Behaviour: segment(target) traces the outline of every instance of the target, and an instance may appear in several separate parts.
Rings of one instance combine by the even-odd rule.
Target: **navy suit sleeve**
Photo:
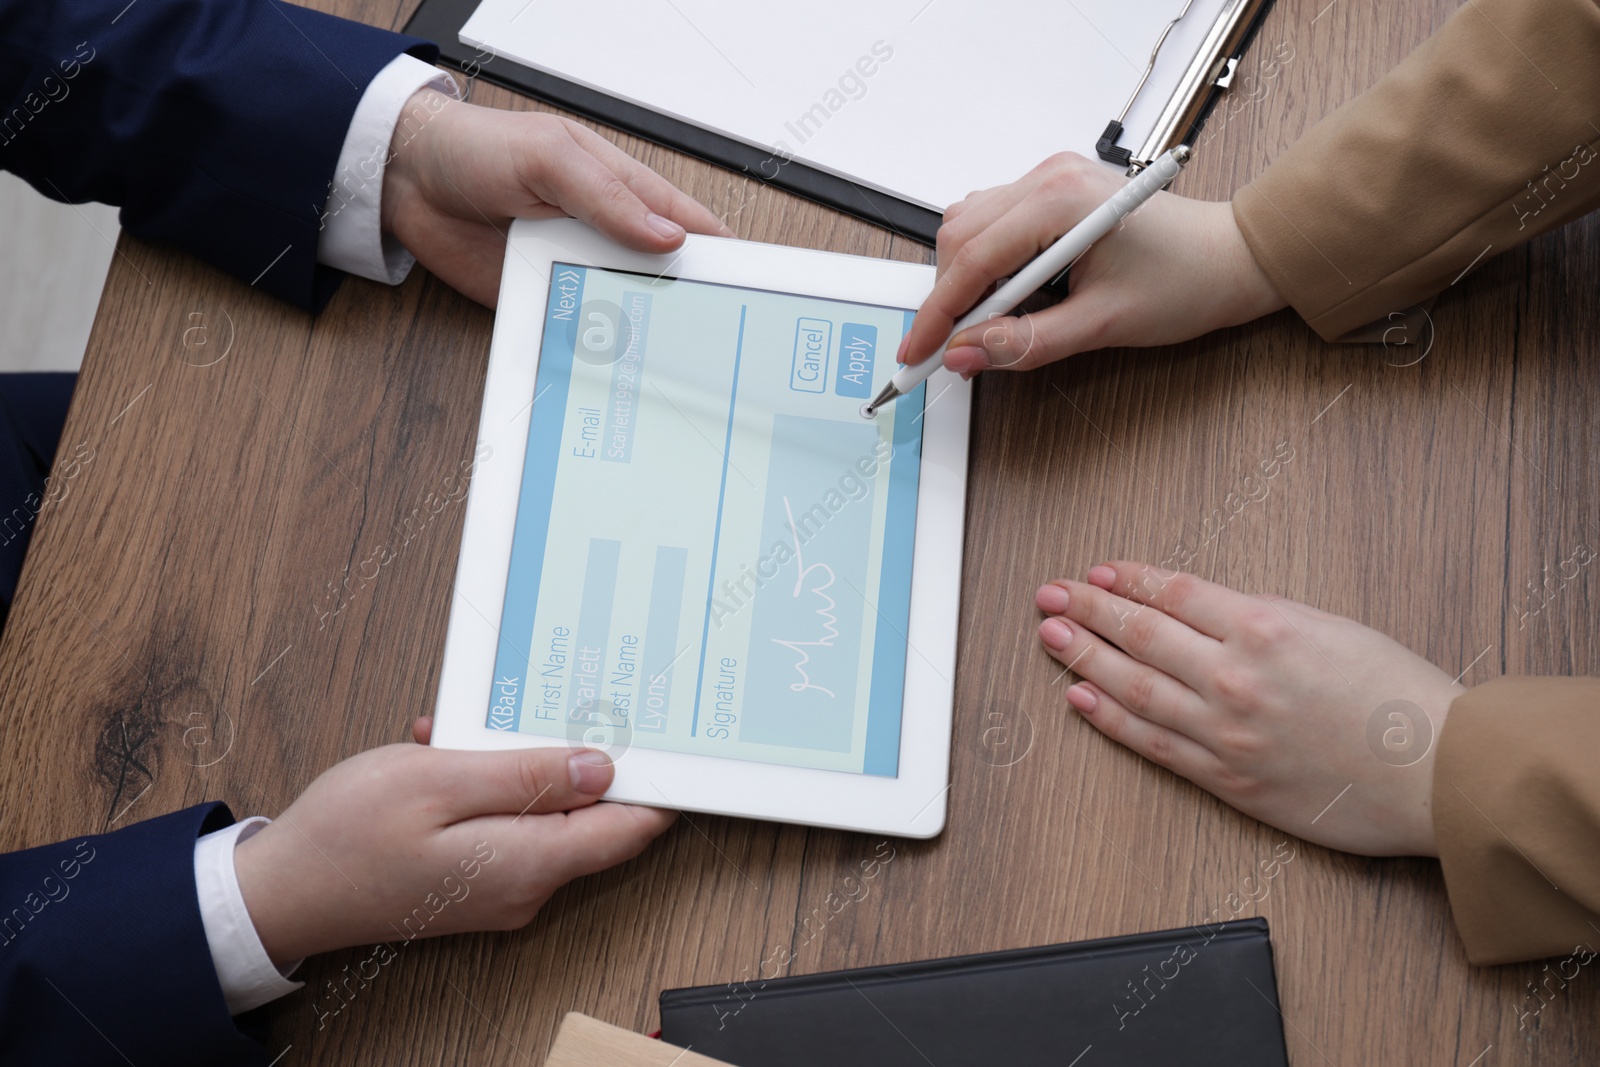
[[[233,823],[232,814],[222,804],[204,804],[108,833],[0,855],[0,1063],[11,1065],[83,1065],[163,1064],[167,1067],[267,1067],[266,1049],[235,1026],[216,975],[199,911],[193,856],[198,836]]]
[[[50,197],[71,202],[99,201],[121,206],[121,224],[136,236],[175,244],[254,285],[314,312],[330,297],[340,275],[315,263],[321,217],[344,138],[362,93],[375,75],[402,51],[433,62],[438,52],[433,44],[272,0],[0,0],[0,169],[11,170]]]

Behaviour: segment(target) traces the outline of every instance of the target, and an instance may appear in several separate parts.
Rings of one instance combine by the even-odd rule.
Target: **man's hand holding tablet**
[[[410,940],[468,931],[514,929],[525,926],[561,884],[630,859],[673,823],[673,812],[596,802],[610,785],[613,770],[605,755],[591,751],[449,752],[404,742],[367,751],[341,762],[320,776],[272,823],[241,842],[234,853],[241,893],[264,950],[279,969],[313,954],[356,945],[373,945],[390,956]],[[432,723],[418,720],[416,739],[425,743]]]
[[[675,251],[686,231],[731,236],[727,227],[702,205],[605,138],[577,122],[551,114],[483,108],[451,99],[428,87],[410,98],[394,131],[380,199],[382,230],[415,256],[423,266],[471,299],[493,308],[498,293],[506,232],[513,218],[577,217],[626,246],[653,252]]]

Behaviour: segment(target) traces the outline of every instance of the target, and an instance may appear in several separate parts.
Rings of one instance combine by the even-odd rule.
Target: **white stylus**
[[[954,324],[951,339],[972,326],[1006,314],[1073,263],[1096,242],[1176,177],[1192,155],[1189,146],[1179,145],[1164,153],[1036,258]],[[948,341],[922,363],[902,367],[873,399],[861,406],[862,417],[871,419],[884,404],[911,391],[943,366]]]

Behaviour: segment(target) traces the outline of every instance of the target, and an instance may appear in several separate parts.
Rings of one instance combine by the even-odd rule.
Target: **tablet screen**
[[[911,310],[559,263],[552,270],[487,723],[490,729],[886,776],[897,774],[925,388],[920,387],[867,421],[858,409],[889,377]]]

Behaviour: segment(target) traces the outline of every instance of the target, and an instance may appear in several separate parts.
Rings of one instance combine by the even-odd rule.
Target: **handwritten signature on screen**
[[[836,601],[826,593],[836,580],[835,572],[825,563],[806,564],[801,549],[801,543],[789,499],[786,495],[783,502],[794,546],[794,554],[798,572],[791,596],[798,600],[805,591],[814,594],[824,605],[816,609],[815,614],[822,622],[821,635],[815,640],[795,641],[772,638],[773,642],[794,652],[798,658],[794,666],[800,680],[789,684],[789,688],[796,693],[814,689],[834,699],[836,695],[831,689],[812,683],[805,667],[811,660],[809,649],[833,647],[839,635],[835,613]],[[813,571],[826,572],[826,581],[807,590],[806,579]]]

